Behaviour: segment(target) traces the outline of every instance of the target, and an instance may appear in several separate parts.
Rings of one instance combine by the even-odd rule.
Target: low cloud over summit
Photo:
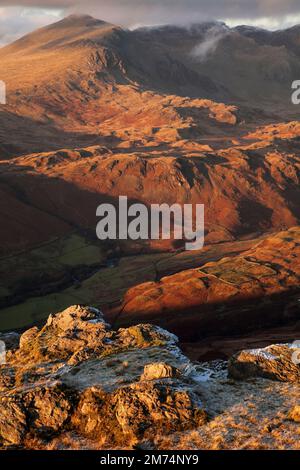
[[[254,0],[198,0],[109,0],[62,0],[1,0],[0,5],[0,43],[6,43],[38,27],[50,23],[63,16],[73,12],[82,13],[88,13],[104,20],[128,27],[133,27],[141,25],[153,25],[171,23],[185,23],[198,22],[210,19],[223,20],[231,24],[250,24],[271,29],[284,28],[300,22],[300,8],[298,0]]]

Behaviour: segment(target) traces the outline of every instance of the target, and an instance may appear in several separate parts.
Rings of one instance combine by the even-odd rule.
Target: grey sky
[[[224,20],[231,24],[252,24],[271,29],[284,28],[300,22],[300,0],[81,0],[0,0],[0,43],[4,44],[11,41],[36,28],[57,20],[67,14],[76,12],[81,13],[89,13],[101,19],[128,27],[134,27],[138,25],[146,25],[172,23],[187,23],[212,19]]]

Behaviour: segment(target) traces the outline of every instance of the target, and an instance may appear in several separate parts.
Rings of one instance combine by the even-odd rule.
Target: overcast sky
[[[71,13],[89,13],[99,18],[113,23],[131,28],[142,25],[154,25],[170,23],[190,23],[209,19],[224,20],[230,25],[243,24],[249,24],[270,29],[284,28],[300,23],[300,0],[81,0],[0,0],[0,45],[10,42],[28,32],[57,20]]]

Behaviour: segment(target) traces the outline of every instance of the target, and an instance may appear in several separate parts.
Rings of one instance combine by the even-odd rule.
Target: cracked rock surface
[[[299,364],[292,362],[299,350],[293,345],[272,345],[265,349],[245,350],[233,356],[229,361],[213,361],[205,363],[192,363],[179,349],[176,336],[156,326],[144,324],[113,330],[105,321],[100,311],[89,307],[73,306],[62,312],[51,315],[43,327],[29,329],[19,338],[19,347],[12,347],[7,353],[7,363],[0,366],[0,445],[2,449],[132,449],[136,448],[175,449],[299,449]]]
[[[45,325],[40,329],[35,327],[25,332],[20,339],[20,348],[7,353],[7,364],[0,366],[0,433],[2,446],[26,446],[26,442],[36,439],[47,442],[68,430],[98,442],[108,441],[112,445],[124,445],[129,442],[133,444],[153,437],[160,432],[166,433],[198,427],[208,421],[193,375],[193,366],[177,347],[177,337],[152,325],[140,325],[115,331],[105,322],[100,311],[75,305],[56,315],[50,315]]]

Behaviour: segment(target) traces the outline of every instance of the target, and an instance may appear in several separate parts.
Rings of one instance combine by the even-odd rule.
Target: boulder
[[[294,359],[298,352],[297,344],[293,344],[282,344],[272,345],[262,349],[244,350],[235,355],[229,360],[228,367],[229,376],[235,379],[241,380],[253,377],[261,377],[273,380],[277,380],[285,382],[300,382],[300,364]]]
[[[164,363],[150,363],[152,364],[148,364],[144,367],[144,371],[141,377],[141,381],[150,380],[155,380],[165,378],[173,378],[179,376],[180,372],[175,368],[168,364]]]

